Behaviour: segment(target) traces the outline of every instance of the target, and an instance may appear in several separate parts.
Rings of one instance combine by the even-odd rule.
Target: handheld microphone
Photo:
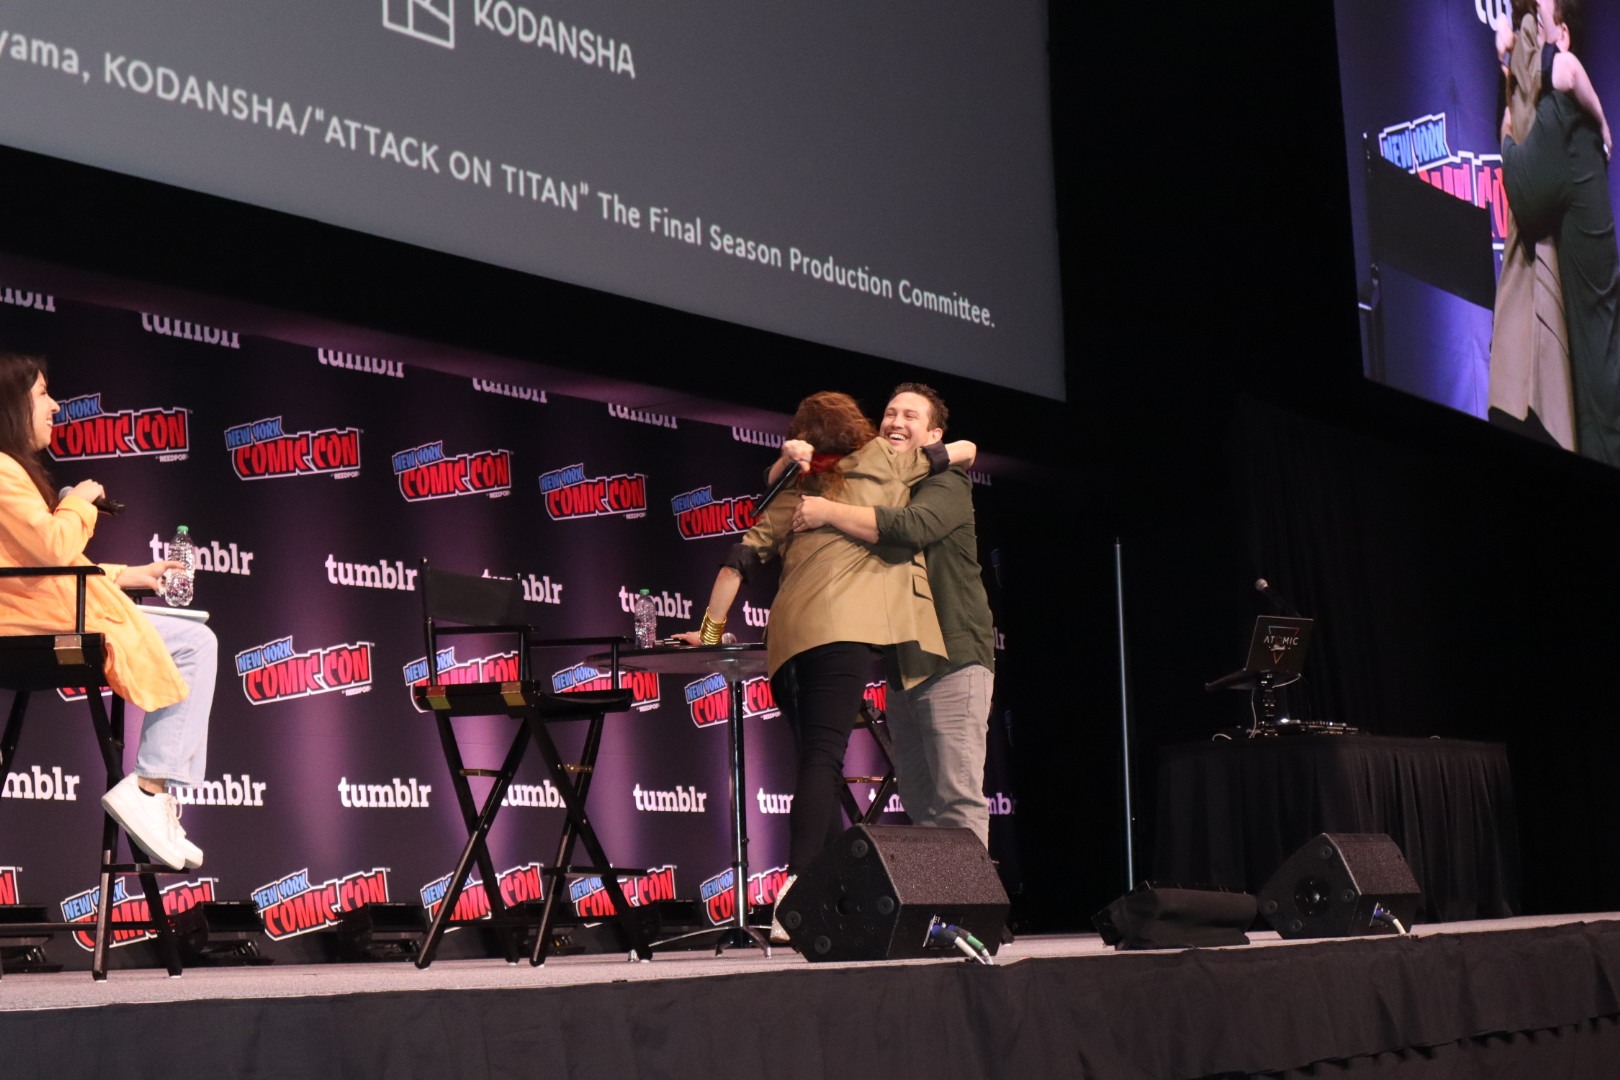
[[[124,504],[109,497],[104,494],[92,501],[92,505],[100,512],[109,516],[114,516],[122,512],[125,508]],[[60,489],[59,494],[59,500],[72,491],[72,486],[67,486]]]
[[[1262,577],[1255,579],[1254,588],[1271,600],[1273,604],[1285,614],[1295,617],[1300,617],[1299,612],[1280,595],[1272,589],[1267,579]]]

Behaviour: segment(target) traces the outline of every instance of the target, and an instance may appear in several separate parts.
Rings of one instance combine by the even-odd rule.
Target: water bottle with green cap
[[[194,593],[195,551],[188,526],[180,525],[167,547],[167,559],[183,564],[181,569],[167,569],[162,576],[160,594],[168,605],[173,607],[190,606]]]

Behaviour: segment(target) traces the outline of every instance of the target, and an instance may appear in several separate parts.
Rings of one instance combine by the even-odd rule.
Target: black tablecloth
[[[1254,740],[1204,742],[1162,748],[1158,778],[1158,808],[1152,878],[1185,886],[1205,884],[1256,892],[1287,857],[1319,832],[1385,833],[1399,845],[1424,894],[1419,916],[1425,921],[1451,921],[1509,916],[1519,913],[1519,848],[1511,777],[1504,745],[1451,740],[1394,738],[1357,735],[1305,735]]]

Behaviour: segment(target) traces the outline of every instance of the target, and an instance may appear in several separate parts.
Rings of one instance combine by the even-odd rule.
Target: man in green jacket
[[[918,825],[969,828],[988,845],[989,815],[983,788],[988,721],[994,682],[993,623],[978,561],[971,480],[962,468],[954,467],[915,484],[908,506],[901,508],[856,506],[813,497],[804,499],[794,521],[795,531],[829,526],[866,543],[924,553],[934,602],[948,652],[948,663],[922,684],[903,692],[897,679],[890,677],[887,716],[893,736],[900,796],[910,818]],[[880,435],[902,451],[943,440],[949,411],[936,391],[922,383],[904,383],[894,390],[880,425]]]

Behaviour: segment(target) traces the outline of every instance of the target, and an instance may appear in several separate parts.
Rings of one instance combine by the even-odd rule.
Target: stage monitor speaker
[[[338,940],[340,958],[349,961],[382,960],[414,960],[427,931],[428,921],[422,905],[400,903],[368,902],[339,914],[334,930]]]
[[[1202,889],[1144,883],[1097,914],[1092,922],[1106,944],[1121,950],[1230,946],[1249,944],[1246,931],[1256,918],[1256,898],[1249,893],[1215,889]]]
[[[1421,901],[1421,892],[1398,846],[1385,834],[1320,834],[1292,854],[1272,876],[1258,894],[1260,913],[1282,937],[1289,939],[1400,933],[1411,924]]]
[[[1011,905],[987,851],[971,830],[906,826],[857,825],[843,834],[810,863],[785,896],[776,915],[799,952],[812,962],[902,959],[952,954],[951,946],[930,941],[935,924],[953,925],[978,939],[991,954],[997,952]]]

